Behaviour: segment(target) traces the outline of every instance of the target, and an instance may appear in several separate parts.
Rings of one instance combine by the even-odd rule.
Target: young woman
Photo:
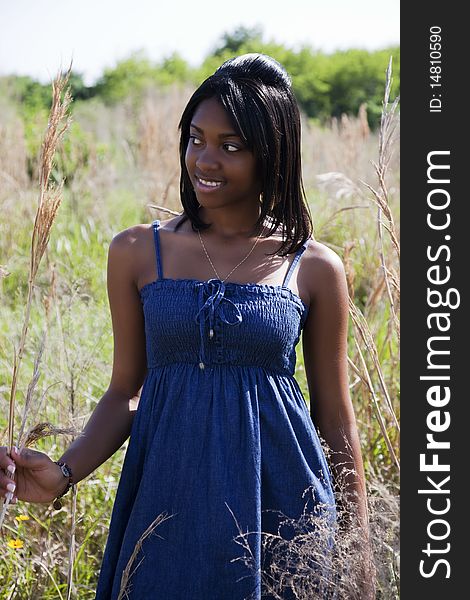
[[[114,600],[119,596],[123,573],[140,537],[160,513],[168,516],[143,543],[128,582],[128,598],[170,600],[238,600],[261,597],[260,570],[268,567],[268,557],[262,553],[261,532],[277,534],[282,515],[298,519],[306,507],[335,521],[335,503],[332,477],[344,468],[356,470],[347,477],[352,509],[357,512],[367,537],[367,514],[363,469],[354,412],[348,391],[347,354],[348,295],[343,265],[338,255],[314,239],[301,179],[300,115],[288,75],[278,62],[264,55],[248,54],[227,61],[193,93],[180,120],[181,189],[182,214],[172,219],[134,226],[118,234],[109,245],[108,288],[114,335],[114,360],[111,381],[82,433],[56,463],[43,453],[29,450],[9,455],[1,448],[1,491],[6,495],[10,464],[16,463],[14,497],[27,502],[49,502],[99,467],[130,437],[116,498],[96,596],[97,600]],[[310,414],[294,375],[297,344],[301,335],[310,397]],[[253,572],[241,559],[240,533],[246,533],[256,568]],[[323,453],[316,427],[332,450],[332,474]]]

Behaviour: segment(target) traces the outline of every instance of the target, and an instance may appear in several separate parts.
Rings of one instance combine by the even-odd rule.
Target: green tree
[[[83,75],[80,73],[72,71],[69,79],[69,83],[71,90],[72,96],[75,101],[80,100],[87,100],[92,97],[96,94],[95,87],[93,86],[86,86],[83,79]]]
[[[107,102],[114,103],[120,101],[129,96],[138,95],[146,88],[154,85],[157,79],[157,69],[145,56],[142,52],[135,52],[128,58],[121,61],[113,68],[106,68],[103,75],[96,84],[96,93]]]
[[[177,82],[186,82],[191,76],[191,69],[187,62],[176,52],[163,59],[161,63],[158,64],[157,69],[157,79],[160,84],[171,84]]]
[[[363,50],[351,50],[344,52],[338,52],[331,56],[330,92],[331,112],[332,116],[339,116],[344,113],[356,113],[361,103],[367,103],[370,125],[376,126],[380,117],[381,107],[384,92],[385,74],[390,56],[400,57],[393,47],[386,50],[371,52]],[[393,91],[394,96],[398,93],[399,85],[399,60],[395,60],[394,73],[395,85]]]
[[[186,81],[191,78],[191,70],[183,58],[176,52],[163,59],[161,63],[152,63],[143,52],[134,53],[128,58],[119,62],[115,67],[106,69],[103,75],[96,84],[95,91],[105,102],[114,103],[118,102],[129,96],[139,98],[146,89],[157,86],[165,86],[177,82]]]
[[[261,45],[263,34],[261,26],[257,26],[250,28],[243,26],[238,26],[232,33],[226,32],[222,35],[220,41],[211,54],[214,56],[222,56],[227,53],[236,54],[244,47],[248,45]]]

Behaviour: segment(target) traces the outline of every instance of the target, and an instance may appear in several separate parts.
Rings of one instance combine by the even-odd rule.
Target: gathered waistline
[[[286,377],[294,378],[294,373],[287,371],[281,371],[259,365],[242,364],[242,365],[230,363],[215,363],[205,364],[203,369],[200,368],[200,363],[194,362],[188,362],[180,361],[146,367],[148,371],[156,370],[168,367],[186,366],[190,366],[200,371],[210,370],[231,367],[229,368],[244,369],[244,368],[251,369],[260,369],[268,373],[285,376]]]

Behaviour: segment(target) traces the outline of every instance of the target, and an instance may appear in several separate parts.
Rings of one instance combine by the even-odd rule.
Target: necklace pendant
[[[199,367],[202,371],[205,367],[205,366],[203,362],[202,361],[199,363]]]
[[[209,332],[209,338],[212,339],[214,335],[214,332],[212,328],[211,328]]]

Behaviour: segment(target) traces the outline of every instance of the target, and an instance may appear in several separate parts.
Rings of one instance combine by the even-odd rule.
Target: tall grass
[[[29,422],[53,424],[35,443],[37,448],[58,459],[74,432],[82,428],[109,383],[112,360],[112,336],[105,281],[107,247],[114,234],[126,227],[167,214],[154,206],[179,213],[177,135],[176,124],[190,91],[149,92],[140,106],[126,102],[111,108],[94,101],[73,106],[76,129],[68,131],[71,144],[81,148],[80,157],[63,151],[60,164],[64,172],[52,172],[58,182],[67,170],[74,173],[62,191],[62,203],[43,254],[44,268],[38,270],[31,294],[28,285],[31,227],[35,214],[36,183],[28,175],[24,134],[14,103],[4,97],[0,117],[0,131],[6,133],[7,143],[0,134],[0,207],[0,273],[10,273],[0,279],[0,428],[2,444],[8,443],[8,413],[10,390],[12,345],[19,343],[26,304],[30,296],[30,323],[16,385],[18,410],[26,407],[26,395],[32,372],[36,384],[30,394],[36,407],[44,399],[40,415],[29,414]],[[345,262],[352,305],[349,342],[350,390],[356,412],[366,469],[379,598],[398,598],[398,566],[397,519],[399,387],[398,366],[398,256],[392,240],[389,214],[393,216],[395,237],[398,241],[398,151],[394,137],[368,130],[364,107],[356,118],[344,116],[323,129],[303,119],[303,153],[305,185],[315,225],[315,238],[339,252]],[[0,565],[0,596],[7,598],[93,598],[126,443],[114,456],[80,484],[58,512],[48,506],[19,503],[15,511],[8,511],[0,541],[5,559]],[[300,344],[296,375],[308,402],[308,391]],[[38,352],[46,328],[48,342],[41,356]],[[22,419],[15,410],[14,429],[19,432]],[[391,126],[397,123],[396,111],[388,113]],[[29,163],[38,161],[38,157],[28,156]]]
[[[8,442],[9,452],[12,452],[14,439],[15,407],[18,379],[24,351],[29,326],[34,287],[39,267],[49,242],[50,232],[62,199],[63,180],[58,186],[51,182],[51,175],[54,158],[60,142],[64,134],[70,126],[70,118],[69,109],[71,101],[70,91],[67,86],[72,66],[63,77],[60,73],[52,84],[52,103],[49,115],[49,119],[41,149],[39,176],[39,195],[37,209],[32,231],[29,271],[27,280],[28,290],[25,311],[19,344],[13,355],[13,373],[11,379],[8,416]],[[25,406],[24,415],[27,414],[39,376],[38,368],[44,347],[42,342],[35,362],[35,366],[32,379],[29,384],[25,399]],[[0,514],[0,529],[3,522],[7,507],[13,496],[11,492],[7,495]],[[21,449],[21,437],[16,442]],[[19,433],[23,433],[24,419]]]

